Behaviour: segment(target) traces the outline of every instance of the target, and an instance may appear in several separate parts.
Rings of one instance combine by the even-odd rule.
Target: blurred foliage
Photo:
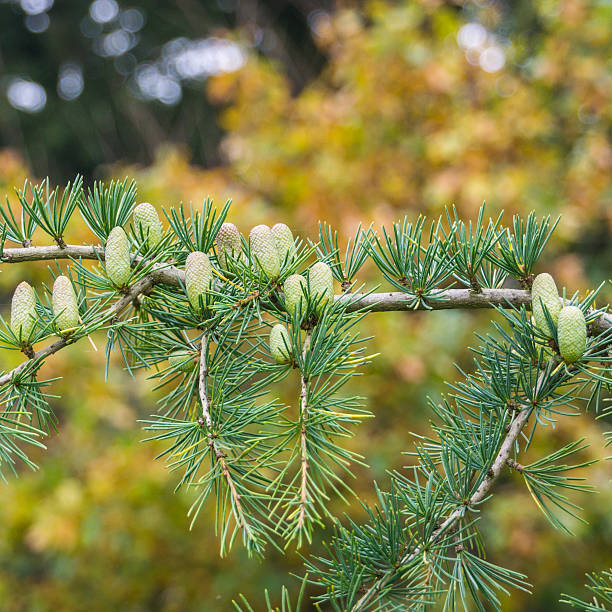
[[[168,208],[180,201],[199,203],[210,194],[219,205],[229,198],[235,201],[229,218],[245,233],[257,222],[288,222],[297,234],[315,239],[317,220],[326,219],[345,237],[361,222],[387,223],[404,214],[437,213],[453,202],[465,216],[472,216],[486,198],[490,215],[505,208],[507,225],[514,212],[564,215],[541,265],[572,291],[606,280],[612,258],[612,108],[609,103],[612,6],[595,0],[506,4],[499,2],[455,4],[423,0],[397,3],[370,2],[365,9],[340,9],[334,14],[319,13],[312,23],[315,41],[330,61],[324,72],[296,97],[281,65],[253,53],[241,71],[208,80],[206,104],[217,104],[225,134],[219,151],[226,164],[207,170],[191,165],[188,150],[171,146],[160,148],[153,166],[115,165],[112,174],[137,178],[140,199]],[[202,520],[191,534],[187,530],[186,499],[171,494],[173,480],[154,459],[155,449],[142,445],[136,420],[149,412],[155,398],[146,382],[133,385],[126,374],[117,373],[104,385],[100,354],[85,346],[59,355],[47,367],[48,375],[68,374],[59,391],[60,432],[40,459],[42,470],[9,483],[0,512],[0,596],[10,610],[79,610],[85,600],[92,611],[118,605],[127,610],[230,610],[230,598],[243,591],[256,608],[266,586],[277,593],[288,572],[300,567],[293,551],[260,564],[244,560],[238,548],[229,559],[219,560],[212,526]],[[373,351],[382,353],[365,376],[353,384],[377,418],[361,426],[353,444],[373,468],[360,471],[356,489],[363,498],[373,500],[372,479],[386,485],[385,469],[409,463],[400,453],[410,447],[410,431],[428,431],[427,395],[437,396],[455,376],[453,361],[468,369],[473,361],[465,347],[474,342],[473,330],[485,331],[491,313],[438,312],[371,315],[363,325]],[[580,592],[584,572],[610,565],[612,544],[610,465],[603,461],[583,473],[601,492],[595,496],[575,495],[589,525],[573,525],[577,539],[553,531],[515,475],[509,474],[484,518],[492,559],[526,573],[536,588],[533,598],[516,592],[503,603],[508,612],[565,609],[557,602],[561,592]],[[589,414],[569,423],[562,420],[537,440],[528,457],[532,460],[576,437],[575,427],[593,445],[583,458],[605,458],[602,433],[607,424]],[[456,42],[462,24],[477,21],[504,47],[505,68],[488,74]],[[14,154],[3,151],[0,166],[0,191],[19,185],[25,171]],[[27,270],[4,267],[0,280],[5,309],[10,291]],[[333,501],[336,510],[359,518],[360,508]],[[28,281],[45,279],[43,265],[27,269]],[[289,402],[297,390],[286,386],[278,391]],[[327,533],[321,532],[311,548],[316,551]],[[77,241],[92,240],[84,228]]]

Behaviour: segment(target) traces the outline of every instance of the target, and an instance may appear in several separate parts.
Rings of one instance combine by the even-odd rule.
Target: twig
[[[100,246],[78,245],[67,245],[63,247],[55,246],[24,247],[20,248],[7,248],[2,251],[0,259],[3,263],[13,264],[26,262],[67,259],[105,260],[104,248]],[[184,272],[171,264],[157,263],[152,266],[151,274],[156,283],[177,286],[184,281]],[[137,266],[144,258],[140,256],[135,256],[132,262],[133,267]]]
[[[127,292],[107,311],[100,316],[97,322],[102,322],[118,315],[124,310],[131,305],[133,301],[139,294],[147,292],[155,283],[153,273],[142,278],[129,288]],[[42,362],[47,357],[57,352],[63,348],[81,339],[70,337],[57,340],[46,347],[34,353],[33,357],[29,360],[21,363],[11,371],[0,377],[0,385],[3,385],[11,381],[14,376],[20,372],[30,363],[34,361]]]
[[[494,460],[485,477],[477,489],[466,503],[452,511],[444,521],[432,534],[427,543],[428,546],[433,543],[459,520],[464,516],[466,509],[483,501],[499,477],[503,468],[507,463],[515,443],[532,412],[534,407],[530,405],[524,407],[514,418]],[[371,601],[373,596],[384,588],[392,579],[399,568],[407,564],[421,553],[423,547],[419,546],[404,556],[401,560],[393,569],[388,571],[370,587],[351,609],[351,612],[357,612],[364,609]],[[537,391],[545,378],[550,372],[554,362],[551,360],[536,382],[535,390]]]
[[[212,421],[209,406],[209,401],[206,384],[208,373],[206,357],[207,345],[207,337],[204,333],[201,338],[200,362],[199,375],[199,391],[203,418],[205,419],[208,429],[212,431]]]
[[[438,292],[436,300],[427,301],[427,308],[432,310],[489,308],[496,306],[507,308],[524,306],[531,309],[531,295],[529,291],[518,289],[489,289],[483,288],[477,293],[470,289],[449,289]],[[95,260],[104,258],[103,247],[97,246],[65,245],[67,247],[51,246],[8,248],[2,252],[2,260],[6,263],[17,263],[41,260],[78,258]],[[349,301],[348,312],[366,307],[372,312],[395,311],[426,310],[421,302],[416,309],[409,308],[409,302],[415,297],[403,292],[381,292],[366,294],[339,294],[334,297],[336,301]],[[184,282],[184,272],[175,266],[163,264],[156,264],[152,273],[156,283],[177,286]],[[612,327],[612,314],[604,314],[590,324],[594,332],[599,333]],[[140,258],[136,257],[133,262],[138,263]]]
[[[306,516],[306,508],[308,501],[308,472],[309,468],[307,452],[307,436],[306,423],[308,416],[308,380],[302,371],[301,376],[300,411],[301,427],[300,437],[301,455],[301,474],[300,497],[300,508],[298,520],[298,530],[304,527]],[[311,342],[311,332],[308,330],[303,347],[303,359],[305,357]]]
[[[202,411],[202,415],[207,425],[208,431],[208,444],[215,456],[221,468],[222,474],[226,480],[232,499],[235,512],[235,517],[238,525],[244,529],[249,539],[256,540],[255,536],[252,532],[246,520],[241,501],[241,497],[237,490],[227,462],[225,453],[217,447],[216,436],[213,431],[213,424],[210,411],[210,399],[208,395],[207,386],[208,369],[206,356],[207,354],[207,337],[204,333],[201,338],[199,373],[199,394]]]

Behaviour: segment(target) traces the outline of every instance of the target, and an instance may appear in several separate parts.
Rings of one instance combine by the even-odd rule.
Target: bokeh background
[[[254,223],[287,222],[301,235],[315,238],[318,219],[326,219],[346,237],[362,222],[388,223],[402,216],[436,215],[453,202],[469,218],[486,199],[489,212],[528,213],[563,217],[541,265],[572,291],[588,289],[609,278],[612,259],[612,4],[606,0],[412,0],[358,2],[303,0],[129,0],[0,0],[0,196],[10,195],[26,176],[62,183],[82,172],[86,181],[128,176],[138,179],[139,199],[167,209],[181,201],[199,206],[208,195],[219,204],[234,200],[230,218],[246,233]],[[227,559],[219,559],[211,506],[191,532],[188,528],[189,493],[173,494],[175,479],[155,457],[160,448],[139,442],[145,437],[137,421],[155,411],[155,395],[144,375],[134,380],[117,368],[105,384],[101,354],[83,343],[60,353],[45,366],[45,377],[68,375],[54,387],[60,432],[49,437],[48,450],[35,456],[42,469],[9,479],[0,490],[0,610],[231,610],[231,600],[241,591],[261,610],[264,584],[276,595],[282,584],[295,585],[288,573],[301,570],[297,552],[271,553],[264,563],[247,559],[238,545]],[[387,468],[405,466],[412,432],[428,432],[427,396],[437,398],[457,375],[453,362],[469,369],[475,330],[487,331],[492,313],[441,312],[428,314],[398,313],[372,315],[362,327],[379,356],[350,390],[363,395],[376,418],[361,426],[350,446],[363,452],[372,469],[359,471],[355,486],[362,499],[373,500],[373,480],[385,487]],[[602,435],[611,422],[586,413],[541,432],[529,455],[535,458],[581,436],[592,445],[581,457],[603,459],[584,473],[599,493],[574,496],[588,524],[566,519],[577,538],[553,531],[517,477],[508,475],[484,513],[483,524],[491,560],[527,573],[536,587],[533,598],[515,592],[503,602],[505,611],[561,610],[560,592],[582,593],[583,572],[612,564],[612,476]],[[0,297],[4,314],[16,282],[26,279],[39,285],[49,276],[44,265],[2,266]],[[334,510],[359,518],[361,509],[333,500]],[[75,222],[72,242],[92,240],[86,229]],[[12,366],[18,356],[0,353],[0,370]],[[297,392],[286,384],[277,391],[289,403]],[[326,529],[304,553],[320,551]]]

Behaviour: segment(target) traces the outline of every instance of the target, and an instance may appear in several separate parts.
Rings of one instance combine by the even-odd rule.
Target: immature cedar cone
[[[61,332],[65,330],[72,329],[79,325],[79,314],[76,296],[73,286],[68,277],[64,276],[58,276],[54,282],[52,298],[53,313],[56,318],[56,323],[57,329]]]
[[[239,230],[233,223],[226,222],[221,225],[216,237],[218,261],[224,269],[226,266],[226,255],[230,255],[237,259],[238,259],[241,253],[241,242]]]
[[[200,307],[200,295],[203,299],[205,294],[211,287],[213,276],[212,267],[208,255],[200,251],[196,251],[189,254],[186,260],[185,267],[185,283],[187,296],[191,305],[195,311],[199,311]]]
[[[294,238],[290,228],[286,224],[280,223],[276,223],[271,229],[275,239],[276,248],[278,253],[279,259],[281,265],[286,261],[291,261],[295,255],[296,252]]]
[[[36,301],[33,289],[28,283],[24,281],[17,286],[13,295],[11,306],[11,329],[15,335],[25,341],[29,338],[35,323],[36,311]]]
[[[278,364],[284,364],[290,362],[291,339],[288,331],[285,325],[279,323],[272,327],[269,340],[271,354]]]
[[[258,225],[251,230],[250,235],[250,245],[253,258],[267,277],[271,279],[277,279],[280,273],[280,263],[274,235],[271,230],[267,225]]]
[[[153,248],[158,245],[162,238],[163,234],[163,227],[155,207],[149,203],[145,202],[136,206],[133,212],[133,219],[138,238],[143,238],[149,248]]]
[[[128,238],[123,228],[119,226],[115,226],[111,231],[107,239],[105,251],[106,271],[109,278],[116,286],[121,287],[127,284],[131,274],[130,257],[130,250]]]
[[[309,271],[309,281],[310,295],[316,304],[316,311],[319,316],[327,304],[333,300],[334,291],[333,288],[333,276],[330,268],[325,262],[316,262]]]
[[[584,315],[580,308],[573,306],[566,306],[560,312],[558,318],[558,344],[560,352],[565,361],[572,364],[583,356],[586,347],[587,329]]]
[[[305,296],[307,289],[307,284],[306,279],[301,275],[295,274],[289,276],[285,281],[283,287],[286,311],[292,316],[297,312],[306,308],[306,303]]]
[[[189,372],[194,369],[195,363],[193,359],[193,355],[187,350],[176,350],[169,355],[168,359],[169,365],[173,368],[178,368],[179,371],[184,372]]]
[[[561,304],[556,284],[552,276],[547,273],[537,275],[533,282],[531,291],[532,299],[532,309],[536,324],[539,330],[549,337],[552,336],[552,330],[550,330],[543,307],[546,307],[556,326],[561,308]]]

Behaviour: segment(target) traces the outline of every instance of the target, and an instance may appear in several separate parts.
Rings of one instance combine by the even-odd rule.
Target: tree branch
[[[207,337],[204,333],[201,338],[200,360],[199,375],[199,391],[203,417],[209,430],[212,430],[212,421],[210,413],[206,381],[208,373],[206,358],[207,344]]]
[[[304,527],[306,515],[306,508],[308,501],[308,472],[309,468],[307,450],[307,436],[306,423],[308,416],[308,381],[302,371],[301,376],[300,411],[301,427],[300,436],[301,458],[301,474],[300,497],[300,509],[298,519],[298,530]],[[311,337],[311,332],[308,330],[303,347],[303,356],[304,358],[310,345]]]
[[[97,322],[101,323],[118,315],[132,304],[133,300],[139,295],[149,290],[155,283],[154,272],[142,278],[129,288],[129,289],[118,301],[99,317]],[[33,357],[29,360],[23,362],[11,371],[0,377],[0,385],[3,385],[11,381],[13,377],[20,372],[30,363],[37,361],[41,362],[47,357],[54,354],[65,347],[78,341],[81,338],[66,337],[68,338],[61,338],[44,348],[34,353]]]
[[[519,307],[523,305],[527,308],[531,309],[531,295],[529,291],[508,288],[496,289],[483,289],[477,293],[469,289],[448,289],[440,291],[436,300],[427,301],[427,309],[421,302],[415,310],[477,309],[496,306],[507,307]],[[66,245],[66,247],[50,246],[7,248],[2,251],[2,260],[6,263],[17,263],[55,259],[81,259],[104,260],[104,249],[99,246]],[[397,311],[410,311],[408,303],[414,296],[401,292],[383,292],[364,294],[339,294],[334,297],[336,301],[350,301],[347,311],[351,312],[365,307],[374,312]],[[184,272],[171,264],[156,264],[152,273],[157,283],[179,286],[184,280]],[[597,334],[612,327],[612,315],[606,313],[590,325]],[[134,266],[143,258],[136,257]]]
[[[435,542],[459,520],[464,516],[466,509],[483,501],[486,497],[499,477],[503,468],[507,464],[514,445],[527,422],[533,410],[533,406],[524,406],[522,410],[516,414],[493,462],[482,482],[466,504],[456,508],[432,534],[427,543],[429,545]],[[398,568],[402,567],[418,556],[422,552],[422,547],[418,547],[403,557],[395,569],[388,571],[370,587],[351,609],[351,612],[356,612],[364,610],[366,606],[372,602],[372,598],[384,588],[393,578]],[[536,392],[545,378],[550,372],[555,362],[551,360],[536,382],[535,388]]]
[[[212,429],[213,425],[210,410],[210,400],[208,396],[207,387],[208,368],[206,359],[207,349],[207,336],[203,333],[201,340],[199,371],[199,393],[202,410],[202,415],[208,427],[208,444],[220,466],[222,474],[226,481],[232,498],[232,502],[234,509],[234,515],[239,526],[243,528],[249,539],[256,540],[246,520],[241,501],[241,497],[237,490],[227,462],[225,453],[217,447],[216,437]]]
[[[4,263],[12,264],[28,262],[66,259],[105,260],[104,248],[100,246],[78,245],[68,245],[61,247],[55,246],[46,246],[15,248],[8,248],[3,250],[0,259]],[[184,282],[184,272],[171,264],[155,263],[151,274],[156,283],[177,286]],[[132,262],[132,267],[137,266],[144,258],[140,256],[135,256]]]

